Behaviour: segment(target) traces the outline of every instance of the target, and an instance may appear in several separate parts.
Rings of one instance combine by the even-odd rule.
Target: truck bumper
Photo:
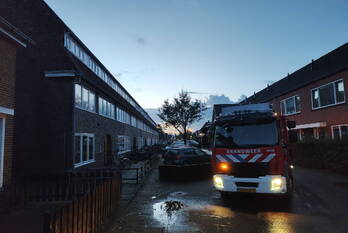
[[[232,192],[245,192],[252,193],[275,194],[283,194],[287,193],[287,183],[286,185],[287,180],[284,176],[276,175],[269,175],[256,178],[244,178],[231,176],[227,175],[217,174],[213,176],[213,179],[215,188],[219,191]]]

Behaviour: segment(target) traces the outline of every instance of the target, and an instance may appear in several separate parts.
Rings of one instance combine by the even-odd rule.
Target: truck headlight
[[[278,190],[282,188],[283,180],[281,178],[275,177],[277,178],[273,178],[271,181],[271,191],[273,191]]]
[[[224,188],[223,179],[219,176],[214,176],[213,178],[214,186],[217,188],[222,189]]]

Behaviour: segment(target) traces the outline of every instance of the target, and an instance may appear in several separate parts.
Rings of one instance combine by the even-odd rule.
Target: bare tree
[[[172,101],[165,100],[161,108],[159,108],[159,112],[158,116],[165,122],[166,127],[171,126],[175,128],[178,132],[178,133],[182,135],[185,145],[187,140],[188,128],[191,124],[202,119],[202,113],[207,109],[204,103],[199,100],[192,100],[188,92],[184,91],[179,92],[179,97],[175,97]]]

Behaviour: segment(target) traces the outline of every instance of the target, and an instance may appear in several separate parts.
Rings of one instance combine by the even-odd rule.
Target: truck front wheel
[[[227,199],[229,196],[229,192],[223,191],[219,191],[220,193],[220,197],[223,199]]]

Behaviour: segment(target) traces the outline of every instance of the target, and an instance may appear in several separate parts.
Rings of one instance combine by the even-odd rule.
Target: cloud
[[[244,94],[242,94],[237,101],[239,103],[246,99],[248,97]]]
[[[140,45],[144,46],[148,45],[148,40],[143,37],[140,36],[136,36],[136,43],[138,43]]]
[[[209,106],[211,106],[215,104],[232,104],[235,102],[231,100],[230,99],[228,96],[222,95],[209,95],[209,96],[206,100],[206,104]]]

